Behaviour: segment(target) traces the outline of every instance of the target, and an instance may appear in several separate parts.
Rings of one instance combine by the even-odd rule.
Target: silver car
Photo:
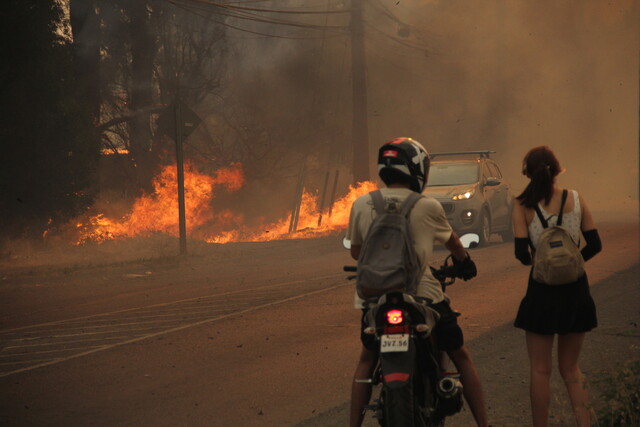
[[[490,157],[493,151],[472,151],[470,152],[440,153],[431,154],[431,165],[426,188],[424,192],[440,201],[452,227],[457,234],[476,233],[480,236],[480,245],[487,244],[492,233],[499,233],[505,242],[514,238],[511,220],[513,196],[510,186],[503,177],[498,166]]]

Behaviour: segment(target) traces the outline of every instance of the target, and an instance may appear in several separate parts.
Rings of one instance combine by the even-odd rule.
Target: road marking
[[[88,347],[84,346],[82,347],[76,347],[64,348],[52,350],[46,350],[33,352],[21,353],[11,353],[3,355],[0,355],[0,359],[18,356],[38,354],[53,353],[69,351],[84,350]],[[100,346],[88,346],[94,348]]]
[[[164,310],[158,313],[165,313],[174,311],[180,314],[161,314],[145,316],[116,317],[92,320],[90,324],[75,320],[61,324],[63,330],[107,328],[122,325],[115,322],[134,319],[150,319],[167,317],[171,317],[175,319],[181,319],[187,316],[198,316],[204,314],[212,314],[220,312],[226,312],[230,310],[237,309],[234,305],[224,309],[215,309],[213,304],[198,311],[185,311],[181,306],[174,309]],[[35,325],[31,328],[35,330],[26,333],[33,334],[43,331],[55,331],[55,329],[35,329],[41,326],[48,326],[45,324],[40,325]],[[0,335],[7,336],[15,335],[24,336],[20,331],[11,331],[7,333],[0,331]],[[70,328],[65,326],[74,324],[83,325]],[[152,313],[152,311],[141,311],[141,313]],[[133,324],[141,324],[150,322],[138,322]],[[113,313],[109,313],[104,315],[109,317]],[[105,325],[101,325],[98,323],[109,323]]]
[[[135,318],[117,319],[112,319],[104,320],[112,323],[105,325],[96,325],[88,324],[84,326],[80,326],[71,328],[63,328],[63,331],[83,330],[87,330],[105,328],[116,328],[120,327],[162,323],[179,321],[191,316],[200,317],[204,314],[208,313],[210,314],[218,312],[228,312],[229,308],[222,310],[212,310],[199,312],[195,314],[192,312],[188,312],[181,315],[169,315],[147,316],[140,317],[146,319],[150,319],[166,317],[171,317],[170,319],[153,321],[154,320],[136,322],[122,323],[118,323],[117,320],[124,320],[133,319]],[[41,336],[29,337],[24,337],[12,339],[12,341],[25,341],[42,338]],[[71,335],[50,335],[46,337],[48,338],[66,336],[73,336]],[[39,329],[34,331],[29,331],[29,334],[36,334],[41,331]],[[87,333],[85,334],[105,333],[96,330],[95,332]],[[53,333],[56,330],[49,330],[49,333]]]
[[[73,321],[105,316],[156,307],[160,307],[174,305],[184,302],[196,301],[200,299],[211,298],[218,296],[231,295],[269,289],[314,281],[321,281],[327,279],[345,278],[344,274],[333,274],[314,278],[308,278],[248,289],[244,289],[235,291],[222,292],[218,294],[214,294],[190,298],[164,303],[156,304],[145,306],[92,315],[63,320],[48,322],[39,324],[1,330],[0,333],[10,332],[43,326],[54,325]]]
[[[30,363],[42,361],[44,361],[49,362],[46,364],[51,364],[59,362],[57,361],[62,361],[62,359],[54,359],[53,361],[50,359],[38,359],[34,360],[23,361],[5,362],[0,362],[0,366],[9,365],[14,365]],[[21,370],[29,370],[29,368],[24,368]],[[5,375],[0,375],[0,376],[4,376]]]
[[[119,342],[96,347],[86,351],[65,357],[49,360],[27,367],[0,373],[0,377],[5,377],[11,375],[29,371],[85,356],[117,347],[155,337],[164,335],[194,327],[257,310],[281,304],[314,295],[348,286],[353,286],[350,282],[329,287],[258,305],[253,306],[242,310],[233,312],[187,324],[129,339]],[[170,303],[166,303],[153,305],[159,307],[174,304],[183,301],[191,301],[198,298],[192,298]],[[65,321],[57,321],[34,326],[52,325],[62,323]],[[131,311],[135,309],[128,309],[115,312],[107,313],[106,315]],[[335,278],[343,276],[341,275],[332,275],[314,280],[321,280],[332,277]],[[311,281],[307,279],[287,283],[289,284],[307,282]],[[84,318],[90,318],[100,316],[100,315],[85,316]],[[283,286],[283,284],[259,288],[275,287]],[[239,292],[229,292],[224,294],[233,294]],[[26,327],[13,329],[25,329]]]
[[[131,332],[151,330],[158,329],[158,328],[151,327],[149,328],[141,328],[120,330],[97,332],[92,332],[73,334],[53,335],[49,335],[42,337],[35,337],[22,339],[18,339],[12,340],[12,342],[21,341],[30,341],[46,339],[54,339],[72,337],[92,336],[113,333]],[[22,346],[8,346],[4,348],[18,348]],[[48,345],[47,343],[39,344],[40,345]],[[35,346],[39,346],[36,343]]]
[[[85,340],[65,341],[64,344],[73,344],[89,342],[96,341],[104,341],[124,339],[129,339],[131,336],[117,336],[115,337],[108,337],[92,339]],[[1,350],[3,351],[10,348],[18,348],[37,347],[58,345],[62,343],[54,343],[48,342],[50,343],[43,343],[17,346],[13,347],[14,346],[5,347]],[[95,345],[90,347],[96,347]]]

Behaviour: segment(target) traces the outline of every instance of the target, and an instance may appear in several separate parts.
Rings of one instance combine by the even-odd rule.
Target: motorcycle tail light
[[[402,323],[403,321],[403,314],[401,310],[390,310],[386,313],[387,321],[388,323],[392,325],[398,325]]]
[[[383,329],[383,333],[386,334],[409,334],[409,326],[407,325],[397,325],[393,326],[385,326]]]

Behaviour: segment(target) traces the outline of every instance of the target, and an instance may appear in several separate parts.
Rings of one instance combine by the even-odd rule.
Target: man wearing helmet
[[[417,254],[420,259],[423,275],[415,295],[431,300],[431,306],[440,313],[440,319],[434,333],[441,348],[446,351],[458,370],[464,389],[464,394],[478,426],[488,426],[487,415],[479,376],[469,353],[464,344],[462,331],[457,323],[457,318],[452,310],[439,282],[432,276],[429,266],[435,242],[441,243],[451,252],[460,277],[466,280],[476,276],[476,267],[448,222],[441,204],[430,196],[423,196],[415,204],[409,215],[409,226]],[[419,142],[410,138],[396,138],[384,144],[379,150],[378,163],[379,176],[387,187],[380,190],[386,202],[401,204],[412,191],[422,193],[428,178],[430,159],[427,151]],[[363,409],[368,403],[371,395],[371,385],[354,381],[371,378],[378,356],[378,349],[373,335],[361,333],[362,349],[352,385],[350,426],[360,426],[364,418]],[[366,194],[355,200],[352,206],[346,237],[351,241],[351,256],[357,260],[365,237],[376,214],[370,195]],[[355,294],[355,307],[363,310],[363,320],[365,311],[363,301]]]

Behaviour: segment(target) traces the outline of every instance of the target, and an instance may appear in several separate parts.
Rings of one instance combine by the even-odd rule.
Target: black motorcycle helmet
[[[399,137],[387,142],[379,149],[378,160],[378,172],[381,179],[386,185],[399,182],[405,182],[410,185],[410,190],[421,193],[426,185],[430,164],[430,158],[426,149],[417,141],[411,138],[403,137]]]

